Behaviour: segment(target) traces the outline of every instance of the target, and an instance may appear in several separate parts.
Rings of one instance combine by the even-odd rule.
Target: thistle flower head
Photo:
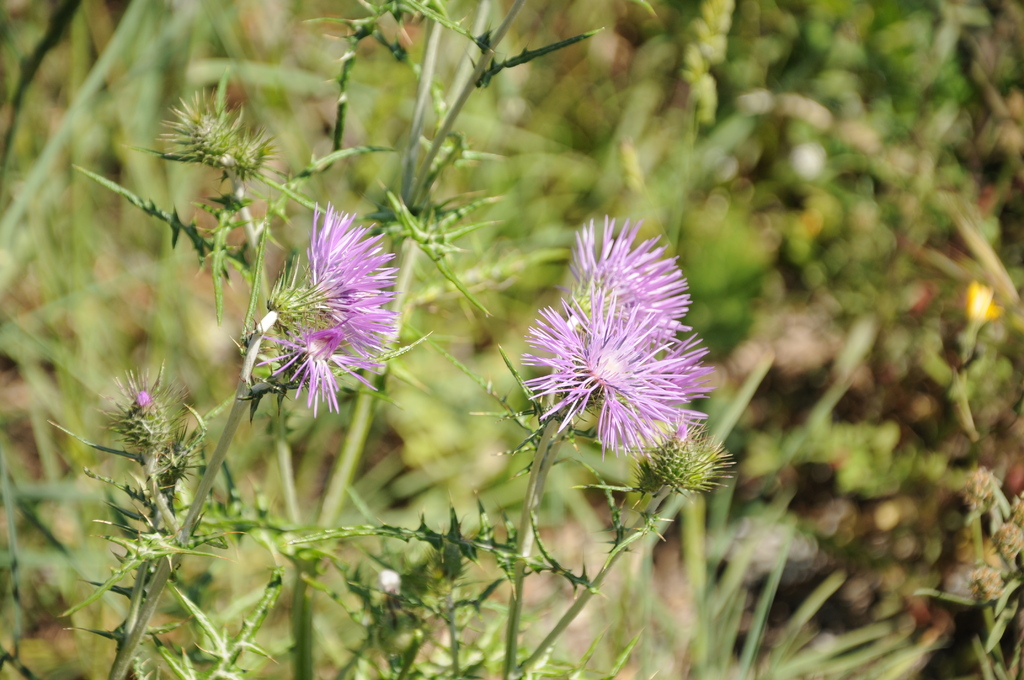
[[[998,483],[992,472],[986,468],[979,466],[968,478],[961,492],[971,509],[984,511],[990,508],[995,499],[995,490]]]
[[[676,258],[663,259],[665,246],[655,247],[656,239],[650,239],[641,243],[634,248],[633,244],[642,223],[638,222],[632,225],[626,221],[618,238],[614,236],[615,221],[607,218],[599,247],[594,221],[578,232],[570,268],[577,282],[573,295],[584,305],[597,292],[626,312],[636,309],[641,314],[651,314],[660,333],[666,337],[691,329],[679,321],[689,309],[690,297],[686,292],[687,284],[676,264]]]
[[[1005,584],[1001,574],[999,571],[987,565],[980,565],[972,570],[968,576],[968,588],[973,598],[980,602],[989,602],[997,599],[1002,595]]]
[[[176,119],[167,123],[172,132],[167,138],[178,148],[173,156],[176,160],[202,164],[233,172],[243,180],[257,174],[266,160],[272,155],[271,145],[262,130],[250,130],[243,125],[241,111],[228,112],[222,98],[211,102],[201,95],[197,95],[192,104],[183,101],[180,108],[173,110]]]
[[[541,317],[529,331],[526,342],[537,350],[552,356],[524,355],[524,364],[551,368],[550,374],[525,381],[535,400],[551,395],[555,404],[541,417],[545,418],[562,411],[562,430],[576,416],[590,409],[598,413],[598,436],[605,452],[609,447],[616,451],[642,449],[660,440],[666,423],[676,422],[680,408],[710,391],[703,378],[711,371],[699,364],[705,350],[661,338],[656,314],[633,307],[627,310],[619,307],[595,289],[588,314],[579,303],[563,302],[563,316],[550,307],[540,311]]]
[[[1024,530],[1013,523],[1008,522],[1003,524],[993,535],[992,540],[997,551],[1003,559],[1012,564],[1018,555],[1024,547]]]
[[[373,387],[355,372],[360,369],[375,371],[381,366],[371,358],[380,355],[393,336],[397,314],[385,308],[395,295],[386,289],[393,284],[396,270],[385,266],[394,255],[383,251],[379,236],[370,236],[366,228],[352,226],[354,216],[336,213],[329,205],[326,212],[316,209],[310,246],[308,252],[309,265],[308,276],[300,283],[278,281],[270,305],[277,314],[281,336],[269,338],[282,348],[281,355],[272,361],[280,363],[274,374],[287,374],[299,391],[307,390],[307,402],[316,412],[318,401],[326,401],[331,411],[338,411],[336,370],[351,374],[368,386]]]
[[[639,457],[635,471],[637,488],[644,493],[655,493],[665,487],[677,493],[692,491],[704,491],[713,487],[724,475],[724,470],[728,462],[728,455],[720,444],[714,441],[706,432],[702,425],[689,423],[684,418],[677,426],[676,431],[657,446],[650,449],[647,456]]]
[[[117,400],[115,410],[108,414],[111,418],[111,429],[119,435],[126,448],[135,452],[146,453],[156,451],[167,446],[175,438],[182,428],[185,412],[182,408],[185,390],[163,384],[160,375],[150,384],[147,376],[128,372],[125,382],[114,380],[124,399]]]

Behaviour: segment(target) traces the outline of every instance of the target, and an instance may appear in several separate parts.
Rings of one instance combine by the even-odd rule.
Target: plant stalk
[[[626,554],[624,549],[611,554],[607,559],[601,570],[592,582],[592,587],[582,591],[570,607],[536,649],[515,672],[517,677],[529,670],[543,658],[561,635],[585,607],[603,582],[605,578],[621,555]],[[662,489],[659,493],[652,497],[644,511],[643,515],[631,528],[631,532],[639,529],[641,523],[646,523],[646,518],[655,513],[669,493],[667,489]]]
[[[494,55],[494,49],[506,35],[512,23],[525,4],[525,0],[515,0],[502,22],[492,35],[490,44],[481,57],[471,76],[465,83],[446,114],[438,131],[418,171],[418,181],[416,190],[413,194],[413,205],[419,205],[430,191],[430,169],[448,135],[451,131],[455,121],[471,94],[476,88],[476,83],[492,62]]]
[[[506,647],[503,677],[507,680],[518,676],[517,660],[516,662],[519,629],[522,607],[526,560],[531,554],[535,538],[533,527],[533,513],[540,503],[548,473],[554,462],[562,438],[558,430],[561,421],[553,417],[546,423],[536,450],[524,499],[517,540],[517,559],[506,633]]]

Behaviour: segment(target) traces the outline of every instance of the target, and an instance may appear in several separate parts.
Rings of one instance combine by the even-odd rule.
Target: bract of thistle
[[[656,239],[650,239],[632,247],[642,222],[631,223],[627,219],[618,237],[614,237],[615,221],[606,217],[602,240],[599,248],[594,221],[584,227],[577,234],[570,268],[577,281],[577,287],[572,294],[583,303],[596,291],[601,291],[606,300],[612,300],[624,310],[638,309],[641,314],[652,313],[663,336],[669,337],[680,331],[691,330],[678,320],[688,312],[690,302],[686,281],[676,264],[676,257],[664,259],[665,246],[655,247]]]
[[[562,430],[577,416],[589,409],[598,413],[597,432],[603,451],[636,451],[655,444],[663,437],[666,424],[678,422],[682,409],[692,400],[706,395],[710,388],[703,380],[711,369],[702,366],[699,361],[707,351],[695,347],[695,342],[680,343],[663,337],[657,314],[635,306],[629,309],[619,307],[600,290],[595,290],[588,312],[577,302],[563,302],[563,315],[551,308],[541,309],[540,318],[528,333],[527,344],[551,357],[524,354],[524,364],[551,368],[550,374],[525,381],[535,401],[551,395],[554,403],[542,417],[543,420],[561,411]],[[693,418],[704,417],[699,412],[686,410]]]
[[[318,403],[323,400],[331,411],[338,412],[336,369],[352,375],[369,387],[373,386],[355,371],[362,369],[376,372],[382,366],[372,358],[381,354],[393,338],[397,314],[385,308],[395,293],[386,289],[392,285],[397,270],[385,266],[394,256],[382,249],[380,236],[370,236],[368,229],[352,226],[354,216],[335,212],[329,205],[326,212],[316,209],[308,254],[309,270],[307,280],[287,286],[279,284],[269,306],[279,314],[277,328],[280,335],[267,338],[283,348],[281,355],[265,363],[279,363],[274,375],[287,374],[299,393],[307,390],[307,402],[316,415]]]
[[[115,379],[115,383],[124,398],[116,403],[115,411],[109,413],[111,420],[111,429],[118,434],[129,450],[145,453],[162,448],[176,438],[183,425],[186,411],[181,407],[186,393],[184,389],[163,383],[160,374],[151,384],[146,374],[138,375],[129,371],[124,382]]]

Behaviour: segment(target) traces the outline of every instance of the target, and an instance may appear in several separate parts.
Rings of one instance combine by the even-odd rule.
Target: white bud
[[[389,569],[385,569],[378,575],[378,586],[381,591],[392,595],[396,595],[400,592],[401,584],[401,576],[395,571]]]

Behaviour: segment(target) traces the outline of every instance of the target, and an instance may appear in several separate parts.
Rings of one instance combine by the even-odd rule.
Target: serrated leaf
[[[172,230],[172,245],[176,244],[178,235],[183,232],[190,238],[201,263],[211,248],[210,242],[199,234],[194,222],[188,225],[184,224],[179,218],[176,211],[169,213],[157,207],[153,201],[143,199],[124,187],[110,180],[79,166],[73,166],[75,170],[122,197],[148,214],[161,220],[170,226]]]
[[[518,55],[510,59],[494,63],[481,75],[476,84],[480,88],[487,87],[494,76],[502,70],[524,64],[532,60],[584,40],[600,32],[604,28],[598,28],[546,46],[535,50],[524,50]]]
[[[57,428],[86,445],[94,449],[105,452],[114,454],[131,460],[137,463],[141,464],[142,460],[141,456],[124,451],[110,448],[99,445],[85,439],[56,423],[48,420],[47,422]]]

